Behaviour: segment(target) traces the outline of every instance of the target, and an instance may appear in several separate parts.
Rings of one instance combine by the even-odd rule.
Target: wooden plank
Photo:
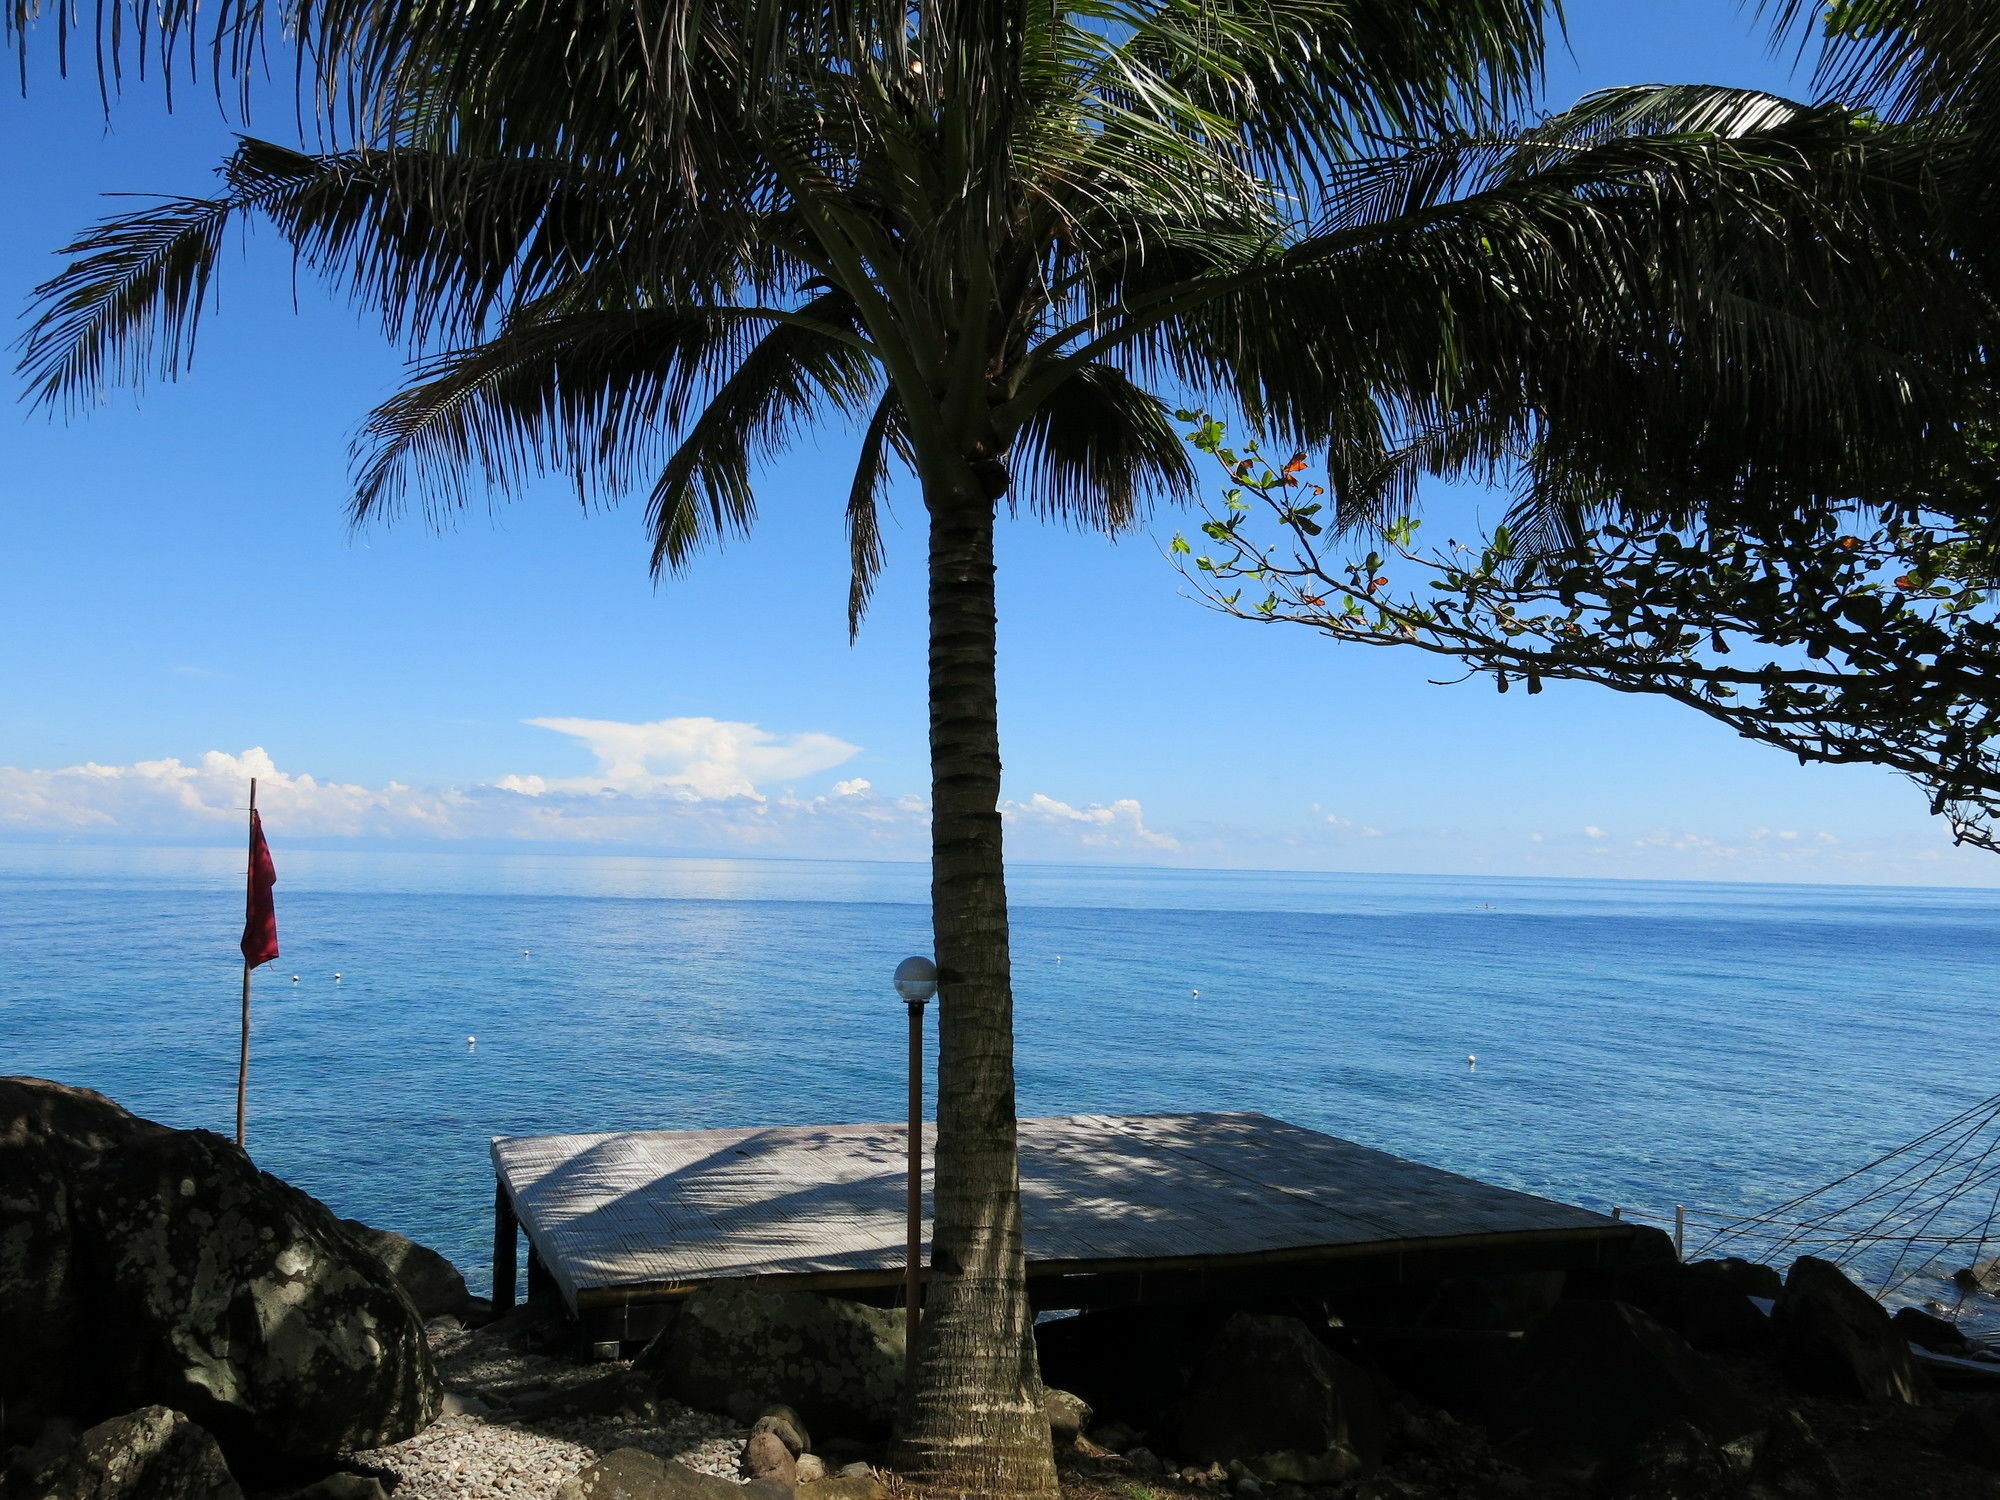
[[[1259,1114],[1187,1114],[1143,1117],[1078,1116],[1020,1122],[1024,1225],[1032,1273],[1288,1263],[1357,1255],[1414,1253],[1442,1243],[1630,1236],[1630,1229],[1604,1216],[1424,1166]],[[822,1286],[878,1284],[899,1274],[903,1256],[905,1130],[894,1124],[496,1138],[491,1146],[496,1173],[530,1243],[572,1307],[613,1298],[675,1295],[706,1280],[754,1276]]]

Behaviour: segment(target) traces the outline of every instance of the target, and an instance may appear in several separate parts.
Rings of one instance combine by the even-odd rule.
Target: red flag
[[[275,871],[258,812],[252,808],[246,899],[246,920],[240,946],[246,965],[253,968],[277,958],[280,952],[273,894]]]

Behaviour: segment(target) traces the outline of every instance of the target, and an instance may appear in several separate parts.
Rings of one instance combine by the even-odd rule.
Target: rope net
[[[1979,1102],[1923,1135],[1828,1183],[1758,1214],[1731,1217],[1687,1209],[1686,1220],[1707,1230],[1698,1243],[1689,1235],[1688,1260],[1735,1254],[1782,1267],[1800,1255],[1813,1255],[1862,1274],[1885,1298],[1964,1266],[1977,1266],[2000,1248],[2000,1094]],[[1968,1293],[1961,1286],[1950,1310],[1955,1315]]]

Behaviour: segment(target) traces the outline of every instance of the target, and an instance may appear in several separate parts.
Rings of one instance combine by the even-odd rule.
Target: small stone
[[[846,1465],[839,1469],[834,1477],[843,1478],[860,1478],[864,1479],[874,1477],[874,1472],[868,1464],[858,1461]]]
[[[1149,1449],[1143,1446],[1134,1446],[1124,1455],[1136,1472],[1151,1476],[1157,1476],[1165,1473],[1165,1467],[1160,1458]]]
[[[444,1395],[441,1416],[482,1416],[491,1414],[494,1409],[489,1403],[478,1396],[448,1390]]]
[[[795,1467],[794,1482],[805,1483],[821,1480],[827,1478],[827,1471],[823,1460],[817,1454],[805,1453],[798,1456]]]
[[[1230,1493],[1242,1500],[1259,1500],[1265,1492],[1263,1485],[1254,1477],[1246,1474],[1231,1485]]]

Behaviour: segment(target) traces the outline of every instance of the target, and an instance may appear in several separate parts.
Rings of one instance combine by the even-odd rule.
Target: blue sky
[[[527,840],[696,852],[917,857],[925,789],[920,508],[900,499],[888,572],[859,645],[847,645],[841,508],[851,436],[831,428],[762,476],[760,532],[656,590],[637,506],[584,515],[559,486],[438,534],[417,521],[350,536],[343,518],[347,442],[363,412],[396,385],[400,362],[372,327],[292,272],[272,240],[250,237],[231,266],[192,375],[65,422],[22,411],[0,425],[0,492],[7,538],[0,632],[0,838],[212,841],[234,838],[233,789],[252,768],[266,775],[274,836],[503,847]],[[1002,693],[1012,849],[1023,858],[1225,866],[1947,884],[2000,884],[2000,862],[1955,850],[1905,782],[1869,769],[1803,768],[1680,709],[1578,687],[1502,699],[1484,686],[1434,687],[1418,654],[1340,648],[1302,631],[1258,628],[1209,614],[1186,598],[1160,550],[1180,520],[1169,513],[1149,534],[1116,543],[1023,521],[1002,537]],[[41,80],[0,107],[10,158],[0,300],[19,309],[69,234],[108,208],[105,192],[203,192],[231,136],[196,96],[175,116],[137,94],[105,125],[92,83]],[[1790,74],[1745,11],[1709,0],[1586,0],[1571,7],[1572,55],[1552,68],[1551,102],[1612,82],[1694,79],[1785,88]],[[1452,517],[1500,503],[1464,494],[1438,503]]]

